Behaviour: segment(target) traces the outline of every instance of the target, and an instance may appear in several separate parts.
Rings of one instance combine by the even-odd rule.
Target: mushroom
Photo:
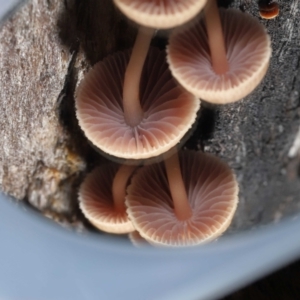
[[[167,58],[172,74],[182,86],[195,95],[202,99],[213,103],[222,104],[236,101],[248,95],[261,81],[267,71],[271,54],[270,39],[264,26],[251,16],[234,9],[230,9],[226,10],[222,9],[218,10],[217,5],[215,0],[209,0],[205,8],[205,18],[200,19],[196,24],[191,27],[176,30],[172,34],[169,41],[168,52]]]
[[[213,240],[227,229],[230,224],[238,203],[238,186],[234,175],[228,165],[212,155],[191,151],[183,151],[179,156],[176,154],[166,160],[165,164],[161,163],[145,166],[137,171],[127,189],[126,203],[128,215],[134,226],[145,239],[152,244],[164,246],[185,246],[196,245]]]
[[[142,159],[157,156],[171,148],[179,142],[195,121],[200,104],[197,98],[181,88],[172,77],[165,59],[165,53],[154,48],[151,48],[146,59],[148,48],[153,31],[141,27],[129,61],[130,51],[120,52],[111,55],[94,66],[85,77],[77,89],[76,106],[79,123],[88,139],[97,147],[104,152],[117,157],[128,159]]]
[[[85,179],[80,187],[79,194],[79,202],[80,208],[84,215],[94,226],[103,231],[118,234],[128,233],[135,230],[126,212],[125,201],[126,186],[131,175],[136,167],[124,164],[119,168],[117,164],[109,163],[109,164],[95,168]]]
[[[259,2],[259,12],[261,17],[265,19],[272,19],[278,16],[279,12],[279,6],[277,2],[270,0],[265,1],[265,0]]]
[[[114,0],[114,2],[119,9],[130,19],[141,25],[153,28],[158,28],[165,29],[174,27],[185,23],[197,15],[199,11],[203,8],[207,0],[176,0],[178,1],[170,0]]]

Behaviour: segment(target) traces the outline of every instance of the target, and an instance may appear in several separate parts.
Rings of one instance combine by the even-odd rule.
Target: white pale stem
[[[117,172],[113,180],[112,193],[114,202],[114,206],[117,211],[124,212],[126,209],[125,203],[126,189],[128,181],[130,177],[134,170],[135,170],[136,166],[127,165],[123,164],[125,165],[121,165],[121,166]]]
[[[189,219],[192,215],[192,210],[189,203],[186,191],[182,177],[179,159],[177,153],[176,153],[166,160],[165,158],[165,163],[166,169],[169,185],[170,190],[174,205],[174,210],[176,215],[179,220],[185,220]]]
[[[222,26],[219,13],[219,10],[217,6],[216,0],[208,0],[205,9],[205,18],[209,45],[212,63],[212,66],[216,74],[221,75],[226,73],[229,69],[229,67],[226,54],[226,50],[223,33]]]
[[[141,76],[145,60],[146,59],[151,40],[155,29],[151,29],[140,27],[135,42],[131,55],[130,60],[126,69],[124,81],[123,92],[123,103],[125,118],[127,124],[133,127],[139,124],[143,117],[143,111],[140,102],[140,92],[139,94]]]

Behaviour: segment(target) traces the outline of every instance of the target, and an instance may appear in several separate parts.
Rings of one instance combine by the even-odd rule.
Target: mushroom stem
[[[126,209],[125,203],[126,189],[128,181],[131,175],[135,169],[136,167],[131,165],[127,165],[123,164],[119,169],[116,174],[113,180],[112,191],[113,198],[114,204],[115,209],[120,212],[124,212]]]
[[[143,68],[150,44],[154,31],[154,29],[140,27],[135,42],[127,68],[125,73],[123,89],[123,104],[124,110],[125,120],[127,124],[133,127],[139,124],[142,119],[143,115],[143,110],[140,103],[140,97],[139,93],[140,87],[140,81]]]
[[[174,210],[176,215],[179,220],[185,220],[189,219],[192,215],[192,210],[189,203],[188,198],[182,177],[181,171],[180,164],[177,152],[166,160],[165,158],[165,163],[170,192],[173,200],[174,206]]]
[[[211,56],[212,66],[216,74],[221,75],[226,73],[229,69],[226,53],[226,50],[224,40],[223,32],[219,12],[217,5],[216,0],[208,0],[205,9],[205,17],[208,40]]]

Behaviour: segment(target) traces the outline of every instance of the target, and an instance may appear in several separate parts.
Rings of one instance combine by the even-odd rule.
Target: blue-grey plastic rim
[[[258,229],[240,233],[200,247],[179,249],[135,248],[127,241],[111,237],[109,235],[81,234],[62,228],[34,212],[0,194],[0,299],[10,300],[21,299],[63,300],[67,299],[80,300],[109,299],[163,300],[216,299],[292,261],[300,256],[300,219],[296,217]]]
[[[0,24],[4,24],[3,23],[7,18],[23,4],[28,0],[0,0]]]
[[[140,249],[133,248],[128,242],[107,236],[99,236],[91,234],[81,235],[61,228],[21,205],[0,194],[0,300],[63,300],[67,299],[80,300],[116,300],[122,299],[165,300],[216,299],[300,257],[300,218],[288,219],[278,224],[273,224],[261,229],[243,232],[204,246],[188,249],[158,249],[154,248]],[[0,0],[0,18],[2,22],[25,1],[13,0]]]

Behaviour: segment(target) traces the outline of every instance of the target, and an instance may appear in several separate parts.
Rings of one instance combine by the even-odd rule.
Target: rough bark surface
[[[85,162],[79,157],[74,154],[68,143],[69,136],[63,129],[59,122],[59,100],[63,92],[69,65],[72,57],[68,49],[64,49],[59,42],[58,31],[56,24],[58,16],[62,8],[59,1],[54,2],[48,1],[33,0],[26,5],[7,22],[0,31],[0,82],[1,86],[0,107],[0,130],[1,134],[0,157],[0,181],[3,191],[19,199],[26,199],[34,206],[41,210],[51,210],[61,213],[67,213],[69,209],[69,192],[72,188],[72,181],[67,180],[84,168]]]
[[[0,182],[2,190],[18,199],[24,199],[48,216],[66,224],[75,223],[80,219],[76,196],[78,186],[86,171],[102,159],[89,145],[78,126],[74,109],[74,94],[76,85],[89,67],[108,54],[131,46],[137,29],[113,8],[112,0],[64,0],[29,0],[0,30],[0,83],[1,87],[0,104]],[[199,124],[195,132],[186,144],[187,149],[200,149],[217,154],[229,163],[235,171],[240,187],[240,203],[231,230],[243,229],[280,220],[284,216],[300,211],[300,102],[299,97],[300,77],[300,4],[298,0],[282,2],[280,14],[275,20],[260,20],[267,28],[272,40],[273,54],[267,76],[253,93],[237,103],[224,106],[212,106],[204,103],[201,110]],[[257,1],[219,1],[243,10],[259,18]],[[154,43],[164,45],[165,41],[158,38]]]

